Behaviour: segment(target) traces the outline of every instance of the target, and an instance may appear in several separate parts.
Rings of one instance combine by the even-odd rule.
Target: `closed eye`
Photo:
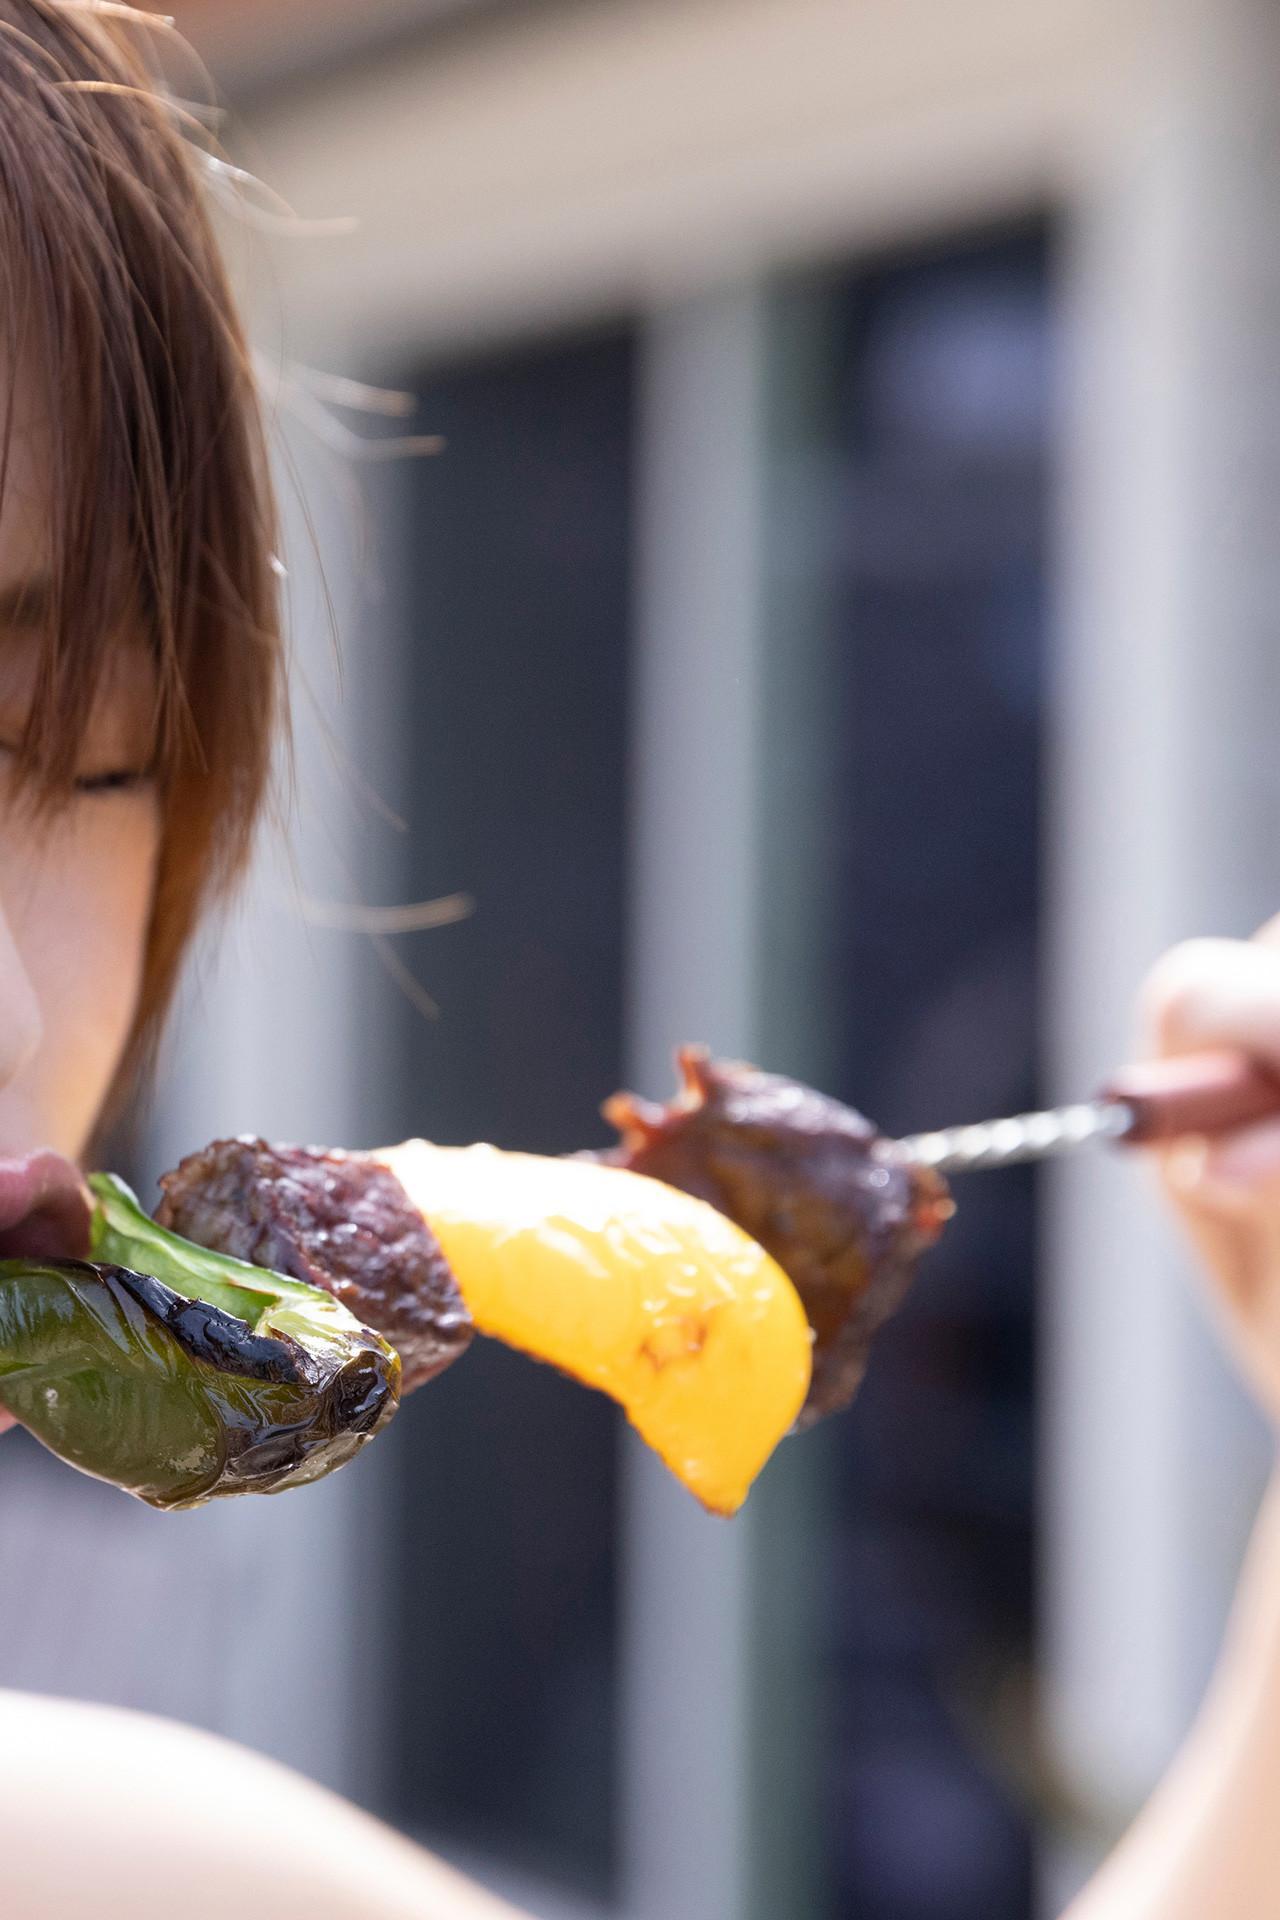
[[[149,771],[145,769],[117,769],[77,778],[75,782],[76,791],[85,794],[102,794],[134,791],[147,783],[150,777]]]
[[[73,782],[74,791],[79,794],[91,796],[133,792],[149,784],[153,776],[151,766],[133,767],[108,768],[96,773],[80,775]],[[0,737],[0,757],[16,758],[18,750],[11,740]]]

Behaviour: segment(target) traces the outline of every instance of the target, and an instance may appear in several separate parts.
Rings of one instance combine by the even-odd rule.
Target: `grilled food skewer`
[[[689,1047],[679,1051],[680,1089],[666,1105],[619,1093],[604,1108],[621,1137],[607,1152],[560,1159],[415,1141],[366,1153],[271,1145],[251,1137],[214,1142],[163,1178],[163,1204],[152,1222],[119,1183],[97,1176],[90,1260],[0,1261],[0,1404],[67,1461],[164,1506],[196,1504],[214,1494],[301,1484],[339,1465],[391,1416],[400,1387],[425,1383],[462,1354],[475,1332],[492,1335],[610,1394],[680,1479],[713,1511],[732,1513],[783,1433],[848,1404],[861,1381],[872,1336],[897,1305],[952,1209],[943,1175],[1040,1158],[1103,1139],[1135,1144],[1217,1133],[1280,1113],[1280,1077],[1239,1053],[1204,1054],[1125,1070],[1094,1102],[893,1141],[861,1115],[799,1083]]]

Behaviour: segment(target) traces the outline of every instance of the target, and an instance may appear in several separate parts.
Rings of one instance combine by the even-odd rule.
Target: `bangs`
[[[33,422],[47,502],[35,561],[42,584],[24,623],[38,639],[36,683],[19,766],[33,794],[50,801],[70,791],[91,711],[122,640],[142,641],[155,665],[155,773],[164,803],[165,827],[145,997],[148,1020],[158,1014],[200,903],[239,870],[264,790],[281,699],[274,511],[253,374],[188,148],[141,50],[146,42],[111,9],[46,0],[0,0],[0,508],[7,506],[19,435]]]
[[[23,753],[24,771],[48,792],[67,790],[108,654],[125,632],[145,638],[157,666],[157,770],[163,779],[201,746],[197,632],[211,606],[249,632],[255,621],[256,580],[237,583],[234,564],[212,579],[226,465],[244,466],[244,349],[238,336],[227,337],[228,307],[219,264],[198,243],[205,218],[165,104],[150,88],[116,95],[102,91],[103,26],[89,14],[0,5],[0,339],[4,355],[4,431],[0,446],[0,506],[6,493],[18,414],[35,419],[48,460],[47,589],[37,622],[41,640],[38,683]],[[121,61],[120,86],[139,85]]]
[[[0,649],[15,648],[0,670],[0,683],[15,701],[14,770],[20,790],[38,812],[53,810],[73,793],[99,696],[116,692],[119,671],[128,665],[137,690],[148,689],[154,708],[146,735],[155,745],[145,765],[165,787],[180,757],[175,744],[186,715],[173,640],[164,637],[162,604],[136,562],[128,503],[106,488],[95,504],[85,481],[108,449],[83,430],[74,401],[52,416],[42,407],[38,427],[29,428],[25,388],[35,377],[13,372],[13,342],[5,329],[0,332],[0,518],[17,520],[15,555],[20,551],[24,577],[12,592],[0,596]],[[26,484],[30,455],[19,443],[28,436],[36,441],[38,482],[49,502],[30,538],[25,538],[31,521]],[[96,503],[91,529],[82,524]],[[0,253],[6,244],[0,219]]]

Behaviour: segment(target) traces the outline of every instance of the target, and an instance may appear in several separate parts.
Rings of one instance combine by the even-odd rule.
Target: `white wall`
[[[519,7],[315,87],[254,108],[246,154],[305,216],[351,215],[356,231],[342,242],[298,242],[286,269],[300,336],[320,361],[385,365],[607,310],[642,308],[695,294],[718,281],[741,283],[777,263],[899,240],[1037,202],[1068,178],[1093,116],[1107,107],[1142,22],[1154,18],[1142,0],[971,0],[945,7],[932,0],[627,0],[627,4]]]

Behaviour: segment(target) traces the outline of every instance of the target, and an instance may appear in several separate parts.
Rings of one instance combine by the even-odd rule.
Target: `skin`
[[[0,1155],[51,1145],[74,1160],[83,1152],[134,1020],[159,839],[159,810],[151,781],[153,677],[142,643],[124,634],[93,710],[77,769],[77,790],[54,814],[38,817],[16,788],[13,746],[20,741],[33,697],[38,641],[31,628],[48,570],[44,532],[51,514],[40,424],[29,403],[18,416],[0,515],[0,931]],[[33,383],[19,382],[17,391],[29,394]]]
[[[4,1912],[7,1920],[186,1920],[429,1920],[520,1920],[514,1912],[373,1819],[289,1770],[221,1739],[150,1716],[50,1699],[0,1695]],[[230,1825],[215,1810],[234,1809]]]

